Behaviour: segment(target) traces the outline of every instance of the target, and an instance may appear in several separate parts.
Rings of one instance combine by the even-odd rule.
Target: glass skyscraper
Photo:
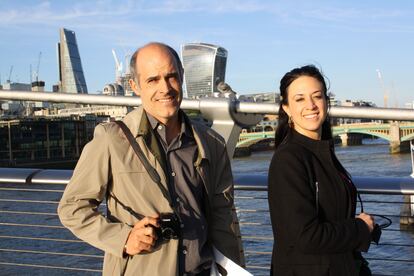
[[[59,78],[60,82],[59,89],[60,92],[72,93],[87,94],[87,87],[82,67],[81,60],[76,39],[75,32],[62,28],[60,31],[60,42],[57,46],[58,55],[59,73]]]
[[[183,45],[181,49],[181,56],[185,73],[184,72],[185,97],[190,98],[199,98],[213,95],[213,92],[217,92],[217,84],[225,81],[225,76],[227,57],[227,50],[219,46],[203,43],[189,43]]]

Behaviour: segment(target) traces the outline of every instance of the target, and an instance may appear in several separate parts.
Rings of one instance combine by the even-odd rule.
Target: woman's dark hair
[[[323,93],[327,101],[328,109],[329,107],[329,98],[327,94],[327,88],[324,76],[318,68],[313,65],[307,65],[302,67],[294,69],[284,75],[280,82],[280,103],[278,115],[279,116],[279,120],[275,135],[275,149],[283,142],[290,133],[291,129],[289,125],[289,117],[285,111],[283,110],[282,105],[288,105],[288,88],[293,81],[302,76],[306,76],[314,78],[320,82],[322,86]],[[322,140],[331,139],[332,137],[331,127],[328,115],[322,125]]]

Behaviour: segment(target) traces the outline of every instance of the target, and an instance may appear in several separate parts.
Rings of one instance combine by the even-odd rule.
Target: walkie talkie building
[[[217,84],[225,81],[225,77],[227,57],[227,50],[219,46],[203,43],[190,43],[182,45],[181,56],[185,73],[184,72],[185,97],[190,98],[199,98],[213,95],[213,92],[217,92]]]

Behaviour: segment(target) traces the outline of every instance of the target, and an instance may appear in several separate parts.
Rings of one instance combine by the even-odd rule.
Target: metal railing
[[[129,106],[133,107],[141,105],[141,99],[138,97],[112,96],[88,94],[60,93],[50,92],[40,92],[12,91],[0,90],[0,100],[40,101],[48,102],[86,104],[121,106]],[[410,109],[392,108],[366,107],[350,107],[332,106],[329,111],[330,117],[367,119],[386,120],[414,121],[414,110]],[[277,114],[279,109],[279,104],[267,103],[241,102],[234,99],[230,99],[230,108],[237,113],[256,114]],[[225,100],[222,98],[202,98],[197,100],[185,99],[182,100],[181,108],[185,109],[201,111],[210,105],[212,99],[218,100]]]
[[[24,274],[29,271],[37,271],[41,274],[56,274],[79,275],[101,273],[102,257],[102,252],[73,237],[71,233],[60,224],[56,213],[56,209],[62,193],[72,174],[71,170],[49,170],[0,168],[0,267],[9,274]],[[414,194],[414,179],[410,177],[390,178],[356,177],[354,180],[359,192],[364,196],[364,206],[367,211],[372,210],[378,211],[384,209],[387,204],[393,205],[394,214],[387,211],[381,214],[393,219],[393,226],[384,230],[382,240],[379,246],[371,245],[370,253],[365,256],[374,266],[386,262],[390,263],[389,267],[402,272],[414,269],[414,256],[411,251],[414,247],[414,242],[405,244],[398,240],[400,236],[411,235],[412,229],[399,228],[399,220],[404,217],[399,215],[400,206],[408,203],[403,201],[401,195],[407,195]],[[267,179],[266,175],[253,175],[235,174],[236,204],[240,222],[247,260],[247,269],[256,275],[268,275],[273,239],[268,211],[266,187]],[[408,251],[406,256],[396,255],[395,251],[401,252]],[[104,212],[105,204],[100,206]],[[389,257],[387,250],[393,252]]]
[[[63,170],[11,169],[0,168],[0,268],[7,274],[61,274],[67,271],[68,275],[100,274],[102,253],[81,241],[74,239],[72,234],[60,224],[56,213],[56,209],[65,185],[70,179],[72,172]],[[271,251],[273,240],[267,206],[266,183],[266,175],[235,175],[236,200],[247,257],[247,267],[256,275],[268,275]],[[393,204],[396,208],[394,213],[383,213],[393,219],[395,228],[386,228],[382,244],[386,247],[398,247],[400,251],[408,250],[407,254],[410,258],[397,258],[388,256],[386,252],[372,248],[373,254],[367,256],[373,263],[380,262],[396,263],[407,270],[390,265],[390,270],[380,273],[394,275],[396,273],[409,275],[414,269],[414,259],[410,251],[414,247],[414,243],[405,244],[388,238],[386,233],[390,232],[411,235],[411,229],[398,228],[398,219],[412,219],[411,215],[407,216],[400,216],[399,211],[401,206],[408,205],[414,210],[413,204],[401,196],[414,194],[414,179],[408,176],[397,178],[354,177],[355,184],[366,202],[365,208],[369,213],[369,204],[380,210],[384,204]],[[277,114],[279,106],[275,104],[240,102],[233,98],[203,98],[198,100],[184,99],[181,106],[184,109],[199,110],[203,116],[213,121],[213,127],[225,138],[231,157],[242,126],[257,124],[263,114]],[[141,104],[140,98],[43,92],[4,91],[0,92],[0,100],[20,100],[127,106],[137,106]],[[332,107],[328,113],[333,117],[387,120],[414,121],[414,110],[402,109],[359,107]],[[250,201],[257,201],[250,205],[244,205]],[[260,206],[253,209],[249,206]],[[376,198],[382,195],[386,198]]]

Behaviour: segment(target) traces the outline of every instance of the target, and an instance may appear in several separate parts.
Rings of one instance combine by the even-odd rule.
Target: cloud
[[[33,26],[33,24],[37,26],[42,25],[63,25],[66,23],[70,23],[79,22],[80,24],[85,23],[101,22],[108,26],[110,22],[106,22],[108,18],[125,15],[129,13],[128,5],[118,5],[120,6],[109,5],[104,1],[92,2],[76,3],[70,6],[58,6],[59,1],[55,7],[49,2],[45,1],[32,6],[26,5],[3,9],[0,12],[0,26],[6,26],[10,27],[19,26]]]

